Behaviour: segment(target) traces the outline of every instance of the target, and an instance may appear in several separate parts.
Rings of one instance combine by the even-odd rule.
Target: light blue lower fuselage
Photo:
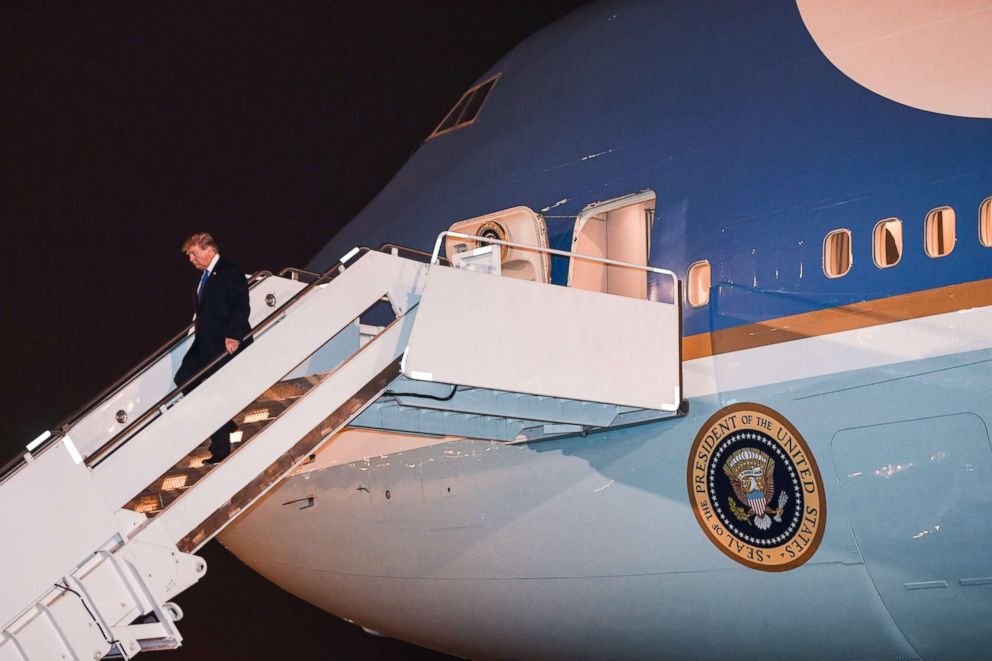
[[[871,325],[689,358],[685,366],[689,414],[682,418],[525,445],[463,440],[426,445],[411,437],[409,449],[313,470],[291,477],[221,537],[226,545],[260,573],[304,599],[370,629],[465,657],[532,658],[981,658],[992,642],[992,450],[987,429],[992,418],[992,307],[988,303],[893,317],[881,308]],[[992,285],[992,250],[978,242],[974,219],[982,200],[992,195],[991,120],[951,117],[909,108],[862,88],[835,69],[815,47],[792,3],[616,3],[588,7],[527,41],[485,75],[502,74],[476,124],[426,142],[386,189],[313,260],[323,268],[355,244],[397,243],[426,248],[453,222],[518,205],[544,210],[552,247],[569,249],[575,216],[586,204],[646,189],[658,194],[650,263],[683,274],[690,263],[708,258],[714,269],[710,304],[684,310],[684,334],[689,338],[858,304],[871,316],[873,303],[969,283],[982,292]],[[770,406],[801,431],[820,468],[827,510],[823,542],[806,564],[785,572],[757,571],[727,558],[699,529],[687,492],[687,470],[694,438],[711,414],[736,401]],[[948,256],[934,260],[923,251],[923,217],[941,204],[958,210],[958,244]],[[871,234],[875,223],[891,216],[904,220],[905,248],[900,264],[885,270],[873,266]],[[853,269],[843,278],[824,277],[820,245],[836,227],[853,230]],[[311,495],[316,505],[302,510],[282,504]],[[553,263],[552,279],[565,285],[566,264]]]
[[[983,350],[694,399],[686,418],[521,446],[462,440],[355,462],[291,478],[224,536],[223,543],[262,574],[310,602],[368,628],[469,658],[718,658],[733,648],[741,658],[975,658],[988,645],[992,564],[989,554],[992,463],[989,434],[992,350]],[[786,415],[803,433],[819,463],[827,496],[827,528],[816,555],[799,569],[775,574],[755,571],[728,560],[699,532],[686,496],[686,461],[695,431],[722,402],[759,401]],[[315,494],[315,507],[303,510],[282,504]],[[905,587],[942,582],[946,587]]]

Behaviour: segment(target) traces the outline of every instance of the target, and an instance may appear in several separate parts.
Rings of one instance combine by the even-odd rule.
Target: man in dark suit
[[[242,346],[242,341],[250,331],[249,317],[250,309],[248,285],[243,272],[238,266],[220,257],[217,244],[209,233],[199,233],[191,236],[183,243],[182,250],[188,257],[191,264],[202,272],[194,299],[195,313],[195,335],[193,343],[183,359],[174,380],[177,385],[182,385],[203,367],[219,356],[227,355],[204,376],[183,388],[183,393],[188,394],[204,379],[224,365]],[[238,428],[231,420],[211,435],[211,456],[205,463],[217,463],[230,454],[230,434]]]

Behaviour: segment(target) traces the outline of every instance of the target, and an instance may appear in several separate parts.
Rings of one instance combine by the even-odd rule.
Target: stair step
[[[170,469],[170,473],[184,468],[198,468],[204,466],[203,462],[210,457],[210,452],[206,444],[203,444],[181,460],[173,469]]]
[[[194,466],[174,469],[164,475],[158,483],[149,488],[149,490],[162,491],[174,491],[189,487],[194,484],[208,472],[212,466],[208,464],[204,464],[199,466]]]
[[[164,510],[187,489],[205,476],[215,466],[203,463],[211,456],[207,439],[128,503],[125,508],[152,517]],[[236,415],[234,419],[241,432],[240,442],[232,443],[232,452],[248,441],[278,417],[293,403],[326,378],[330,373],[320,373],[281,381],[268,388],[258,399]]]

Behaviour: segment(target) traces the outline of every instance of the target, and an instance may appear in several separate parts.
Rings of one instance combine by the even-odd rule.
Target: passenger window
[[[576,219],[571,251],[576,254],[618,261],[642,266],[647,265],[650,251],[650,238],[655,206],[655,194],[650,190],[614,199],[588,205]],[[576,288],[644,299],[648,294],[648,282],[647,271],[573,256],[570,260],[568,284]]]
[[[955,227],[955,213],[952,208],[945,206],[933,210],[926,216],[925,231],[925,247],[927,255],[933,258],[941,257],[950,253],[954,248],[956,240]]]
[[[700,307],[709,303],[711,283],[711,268],[708,260],[702,260],[694,263],[689,267],[686,278],[687,286],[686,295],[689,307]]]
[[[979,215],[979,233],[981,244],[986,247],[992,247],[992,197],[984,200],[980,206]]]
[[[877,222],[873,235],[873,257],[875,265],[879,268],[888,268],[898,263],[901,259],[903,247],[902,222],[894,217]]]
[[[852,266],[852,243],[850,230],[840,229],[830,232],[825,238],[823,244],[823,271],[828,278],[838,278],[847,274]]]

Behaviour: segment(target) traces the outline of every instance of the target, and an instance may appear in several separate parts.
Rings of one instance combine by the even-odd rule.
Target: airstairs
[[[461,259],[455,267],[443,266],[436,250],[429,264],[393,250],[387,252],[355,249],[322,275],[290,270],[278,275],[260,274],[251,280],[253,342],[220,369],[201,371],[202,382],[184,397],[171,380],[192,339],[187,329],[52,433],[41,436],[0,472],[0,518],[4,525],[0,599],[0,660],[131,658],[140,651],[178,648],[182,639],[176,624],[183,613],[171,599],[206,575],[206,563],[194,553],[346,426],[519,443],[679,415],[682,406],[678,283],[672,273],[636,265],[671,279],[671,301],[649,301],[495,276],[485,260]],[[209,435],[232,418],[239,425],[240,442],[221,464],[204,465]]]

